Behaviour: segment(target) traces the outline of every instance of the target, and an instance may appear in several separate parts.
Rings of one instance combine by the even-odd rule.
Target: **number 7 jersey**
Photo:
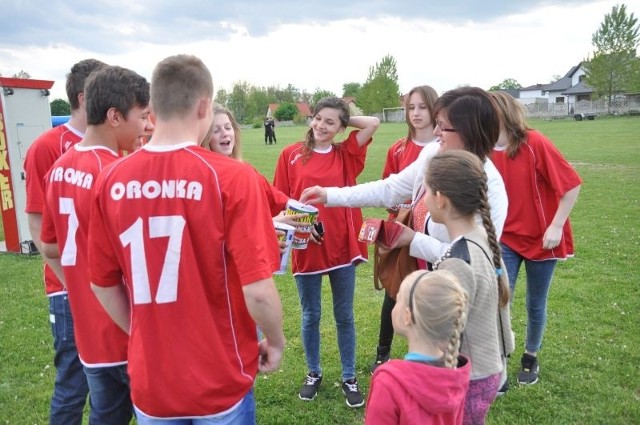
[[[61,263],[65,277],[70,305],[74,321],[74,329],[80,360],[86,367],[99,367],[114,366],[126,363],[128,335],[117,326],[102,307],[91,289],[89,280],[87,243],[92,189],[99,173],[104,167],[118,159],[117,154],[107,147],[101,146],[86,147],[79,145],[75,145],[55,162],[47,175],[45,185],[45,204],[43,211],[41,238],[44,243],[58,244]]]

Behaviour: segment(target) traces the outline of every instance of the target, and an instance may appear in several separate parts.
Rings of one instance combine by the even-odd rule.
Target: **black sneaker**
[[[299,398],[302,400],[309,401],[313,400],[316,396],[320,385],[322,381],[322,375],[315,373],[309,372],[305,378],[305,381],[299,392]]]
[[[345,395],[346,399],[346,404],[350,407],[354,408],[364,406],[364,398],[358,387],[357,379],[353,378],[342,383],[342,390]]]
[[[378,346],[376,358],[375,362],[371,365],[370,370],[372,376],[375,371],[381,364],[385,363],[390,360],[390,347],[382,346]]]
[[[506,393],[509,389],[509,383],[507,379],[498,391],[497,396],[499,397],[505,395]]]
[[[518,375],[518,384],[528,385],[535,384],[538,380],[539,369],[539,365],[536,357],[526,353],[524,353],[521,359],[521,363],[522,367]]]

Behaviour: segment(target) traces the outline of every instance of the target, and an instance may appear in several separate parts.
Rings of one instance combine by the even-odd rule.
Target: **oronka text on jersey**
[[[142,182],[133,180],[126,182],[116,182],[111,185],[110,190],[110,195],[113,200],[118,201],[124,198],[129,199],[141,199],[139,198],[152,199],[161,198],[171,199],[176,198],[200,201],[202,196],[203,186],[200,182],[183,180],[165,180],[159,181],[153,180],[149,180]]]
[[[52,182],[64,182],[86,189],[91,189],[94,178],[92,174],[70,168],[57,167],[51,170],[49,181]]]

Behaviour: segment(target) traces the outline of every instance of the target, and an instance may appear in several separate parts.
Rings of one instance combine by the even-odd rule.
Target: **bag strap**
[[[500,328],[500,333],[503,351],[504,355],[507,356],[506,349],[506,345],[504,337],[504,325],[502,319],[502,315],[499,306],[498,308],[498,316]],[[494,269],[495,266],[490,258],[487,253],[481,245],[475,241],[472,240],[465,237],[464,239],[476,245],[483,253]]]
[[[384,288],[383,287],[379,279],[378,267],[379,259],[380,255],[378,249],[378,243],[374,244],[374,255],[373,276],[374,286],[376,290],[381,290]]]

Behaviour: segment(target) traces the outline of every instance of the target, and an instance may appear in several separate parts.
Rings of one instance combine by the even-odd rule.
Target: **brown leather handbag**
[[[402,281],[410,273],[418,269],[417,259],[409,255],[410,248],[407,244],[407,246],[390,249],[383,247],[376,243],[374,249],[374,287],[378,290],[385,289],[390,298],[395,299]],[[411,227],[412,223],[412,212],[411,208],[401,208],[395,221]]]

